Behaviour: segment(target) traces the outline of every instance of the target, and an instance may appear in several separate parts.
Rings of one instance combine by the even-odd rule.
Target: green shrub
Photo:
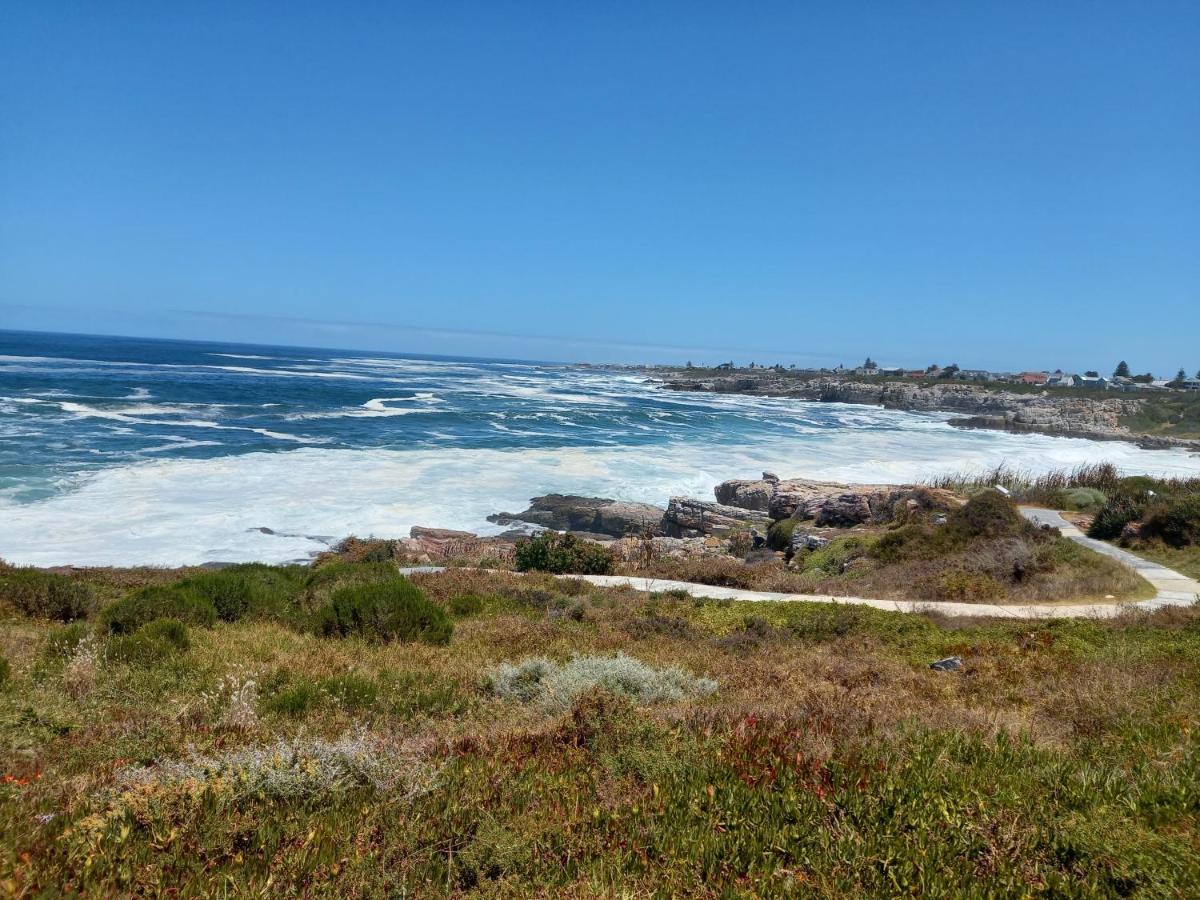
[[[190,642],[186,626],[177,619],[157,619],[141,627],[134,634],[119,634],[112,637],[105,648],[105,659],[136,665],[154,665],[190,648]]]
[[[0,573],[0,599],[28,616],[68,621],[87,617],[94,601],[94,593],[90,585],[60,574],[32,569],[12,569]]]
[[[442,608],[428,601],[420,590],[405,578],[394,574],[391,581],[344,587],[334,592],[329,603],[319,609],[314,617],[314,630],[323,636],[342,637],[356,635],[378,641],[421,641],[432,644],[447,644],[454,627]]]
[[[1146,500],[1142,497],[1122,493],[1111,497],[1094,517],[1088,532],[1089,537],[1105,540],[1110,540],[1119,537],[1128,523],[1140,520],[1146,509]]]
[[[1159,539],[1170,546],[1178,548],[1187,547],[1200,543],[1200,494],[1194,493],[1170,498],[1165,501],[1154,503],[1147,511],[1144,518],[1141,533],[1142,537]]]
[[[382,540],[369,542],[357,558],[358,563],[384,563],[394,561],[397,542],[393,541]]]
[[[773,523],[768,530],[767,541],[769,549],[782,551],[788,548],[794,530],[799,520],[789,518]]]
[[[333,547],[333,553],[339,555],[343,561],[354,563],[396,563],[402,555],[399,542],[395,540],[369,538],[365,539],[350,535]]]
[[[517,542],[514,556],[516,568],[521,571],[542,571],[558,574],[609,574],[613,567],[613,555],[609,549],[597,543],[580,539],[572,534],[546,531]]]
[[[190,647],[190,639],[187,627],[181,620],[170,618],[162,618],[150,622],[140,628],[137,633],[156,640],[161,640],[169,644],[179,651],[187,651]]]
[[[345,675],[328,678],[321,682],[322,689],[334,698],[340,706],[350,711],[370,708],[376,703],[379,693],[379,686],[373,679],[360,675],[351,673]]]
[[[463,618],[479,614],[484,609],[485,599],[476,594],[470,593],[453,596],[448,602],[447,607],[450,613],[457,618]]]
[[[282,618],[293,612],[295,600],[301,589],[301,573],[307,571],[300,567],[276,567],[259,564],[244,564],[225,568],[190,577],[180,582],[180,587],[192,590],[212,603],[219,618],[225,621],[238,621],[245,618]]]
[[[996,490],[986,490],[972,497],[960,508],[952,512],[945,527],[954,535],[966,539],[1020,536],[1026,529],[1027,524],[1020,514],[1014,502]]]
[[[100,619],[104,628],[112,634],[132,634],[142,626],[156,619],[171,618],[192,625],[211,627],[217,619],[217,613],[213,603],[190,587],[180,583],[168,586],[153,586],[142,589],[108,606],[101,612]]]
[[[8,660],[2,655],[0,655],[0,688],[5,687],[11,678],[11,666]]]
[[[308,610],[316,609],[326,604],[334,592],[343,587],[394,581],[400,575],[394,563],[386,562],[358,563],[338,560],[326,563],[312,570],[304,582],[303,603]]]
[[[1059,495],[1059,506],[1064,509],[1079,511],[1095,511],[1100,509],[1105,505],[1107,498],[1103,491],[1090,487],[1075,487],[1062,490]]]

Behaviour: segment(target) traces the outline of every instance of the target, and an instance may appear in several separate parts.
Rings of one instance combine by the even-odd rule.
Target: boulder
[[[738,528],[757,528],[765,532],[769,522],[761,512],[690,498],[672,497],[662,521],[665,533],[672,537],[696,537],[704,535],[723,535]]]
[[[764,472],[760,480],[741,481],[737,480],[723,482],[714,489],[717,502],[723,505],[736,506],[744,509],[768,512],[772,498],[778,490],[779,477],[769,472]]]
[[[519,513],[499,513],[488,517],[489,521],[501,524],[523,522],[561,531],[570,531],[619,537],[648,530],[655,535],[662,534],[663,509],[654,505],[601,498],[572,495],[551,494],[533,498],[528,509]]]
[[[824,498],[814,504],[809,511],[818,527],[850,527],[871,521],[872,511],[869,496],[859,493],[844,493],[832,497]]]

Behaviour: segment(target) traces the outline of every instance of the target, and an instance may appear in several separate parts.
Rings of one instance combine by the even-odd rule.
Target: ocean
[[[523,509],[530,497],[549,492],[574,493],[664,504],[672,494],[712,498],[712,487],[723,479],[757,477],[762,472],[846,481],[906,482],[949,471],[980,470],[1000,464],[1037,471],[1108,459],[1128,473],[1198,474],[1200,457],[1179,451],[1146,451],[1131,444],[956,429],[946,416],[779,399],[667,392],[634,370],[402,354],[0,331],[0,559],[29,565],[177,565],[216,562],[305,560],[345,535],[405,536],[413,524],[495,533],[488,514]]]

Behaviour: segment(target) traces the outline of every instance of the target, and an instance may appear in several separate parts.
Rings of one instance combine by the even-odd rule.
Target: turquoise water
[[[894,482],[1001,463],[1038,470],[1108,458],[1130,472],[1197,473],[1200,459],[1180,452],[1145,452],[1131,445],[954,429],[942,415],[918,415],[858,406],[665,392],[638,373],[576,366],[174,341],[0,332],[0,557],[28,564],[173,564],[256,559],[275,561],[306,558],[347,533],[402,536],[414,523],[488,531],[488,513],[522,508],[529,497],[550,491],[596,494],[664,504],[672,493],[710,497],[715,482],[770,470],[786,475]]]

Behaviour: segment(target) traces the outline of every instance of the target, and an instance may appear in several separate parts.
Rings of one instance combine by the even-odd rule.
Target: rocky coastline
[[[1146,449],[1182,448],[1200,453],[1200,441],[1166,436],[1137,434],[1121,423],[1124,418],[1137,413],[1146,400],[1135,397],[1107,397],[1055,396],[1047,392],[1021,393],[962,383],[873,382],[833,377],[799,378],[772,370],[762,370],[762,374],[740,373],[728,376],[663,378],[650,372],[667,390],[708,393],[730,393],[878,406],[888,409],[917,412],[946,412],[963,414],[949,422],[954,426],[1034,433],[1099,440],[1131,441]]]
[[[798,548],[821,546],[830,535],[863,526],[887,523],[915,508],[949,509],[960,503],[952,493],[920,485],[846,484],[805,479],[782,479],[770,472],[757,479],[724,481],[714,487],[714,500],[680,496],[670,497],[665,507],[594,497],[554,494],[532,498],[526,511],[489,515],[490,522],[512,527],[501,535],[481,536],[469,532],[413,526],[409,537],[394,542],[396,550],[419,563],[441,563],[457,557],[492,557],[498,560],[510,559],[515,543],[531,531],[549,529],[608,544],[618,559],[633,560],[645,554],[648,543],[658,557],[717,556],[754,550],[791,556]],[[779,523],[789,523],[785,538],[768,542],[768,537]]]

